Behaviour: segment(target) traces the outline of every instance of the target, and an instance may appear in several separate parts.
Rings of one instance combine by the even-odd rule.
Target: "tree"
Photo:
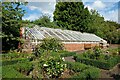
[[[100,14],[95,10],[91,10],[90,12],[91,16],[90,17],[91,21],[88,23],[89,25],[88,31],[86,32],[92,33],[96,33],[98,29],[99,31],[100,29],[98,28],[101,28],[103,23],[104,23],[104,18],[100,16]]]
[[[88,28],[88,24],[90,20],[90,14],[88,10],[88,8],[84,8],[84,6],[82,2],[58,2],[56,5],[56,7],[54,13],[54,20],[57,24],[58,26],[66,29],[79,31],[83,32],[87,30]]]
[[[25,9],[24,11],[21,6],[23,6],[27,4],[26,2],[20,3],[22,2],[3,2],[2,5],[2,34],[3,32],[4,36],[2,36],[2,49],[4,50],[8,50],[12,49],[12,50],[17,48],[19,40],[20,40],[19,37],[19,30],[21,26],[22,28],[22,17],[23,17],[25,13]]]
[[[45,27],[51,27],[54,28],[58,26],[53,22],[51,22],[50,17],[49,17],[45,15],[44,15],[38,19],[34,21],[31,22],[33,23],[40,26]]]

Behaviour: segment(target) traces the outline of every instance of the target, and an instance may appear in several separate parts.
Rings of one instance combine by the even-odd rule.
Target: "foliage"
[[[90,21],[90,14],[88,10],[88,8],[84,8],[84,6],[82,2],[68,2],[62,3],[64,2],[58,2],[55,7],[54,16],[54,20],[57,24],[59,27],[71,30],[73,30],[77,31],[75,30],[83,32],[87,30],[89,21]]]
[[[110,52],[110,55],[115,56],[119,55],[120,50],[119,47],[117,48],[107,49],[108,52]]]
[[[3,60],[12,60],[20,58],[28,58],[32,60],[33,57],[34,59],[34,55],[30,54],[20,53],[12,52],[8,52],[10,53],[2,54],[1,53],[2,59]]]
[[[106,59],[105,55],[103,58],[102,56],[102,60],[99,60],[91,59],[87,57],[88,58],[81,56],[83,55],[75,55],[74,58],[77,62],[80,62],[85,64],[94,66],[99,68],[106,69],[110,69],[118,63],[120,62],[120,56],[113,56],[115,57],[111,56],[111,58],[109,55],[109,59],[108,57],[106,61],[105,57]]]
[[[99,78],[100,74],[100,70],[96,68],[89,68],[87,69],[82,72],[72,76],[71,78],[79,80],[97,80]]]
[[[28,62],[31,60],[28,58],[18,58],[20,59],[8,60],[3,60],[2,62],[2,66],[15,64],[17,63]]]
[[[25,78],[25,76],[17,71],[11,66],[3,66],[2,69],[2,78]]]
[[[63,50],[63,46],[62,43],[60,43],[57,39],[53,38],[47,38],[43,39],[43,42],[36,47],[35,50],[34,54],[37,56],[38,56],[44,52],[45,50],[47,51],[51,50],[49,51],[58,52],[59,50]]]
[[[101,53],[102,53],[102,51],[99,47],[95,47],[94,50],[94,54],[97,60],[99,58]]]
[[[72,79],[84,80],[88,79],[86,80],[93,79],[99,78],[100,74],[100,70],[99,69],[92,66],[87,65],[77,62],[64,62],[67,64],[67,68],[75,72],[74,76],[73,74],[71,78]]]
[[[83,53],[81,56],[92,59],[96,59],[96,60],[100,59],[101,55],[102,57],[102,52],[101,48],[97,47],[93,48],[95,49],[90,49]]]
[[[60,56],[63,57],[73,56],[77,53],[73,52],[66,52],[68,51],[60,53]]]
[[[21,7],[26,5],[26,2],[3,2],[2,5],[2,34],[3,32],[4,36],[2,36],[2,44],[3,42],[2,47],[2,49],[5,50],[16,49],[19,41],[18,42],[19,34],[19,30],[21,26],[22,28],[22,17],[24,16],[25,12],[25,10],[21,9],[23,8]]]
[[[45,74],[45,77],[50,78],[56,78],[60,77],[60,76],[66,67],[66,64],[62,63],[63,62],[62,58],[58,57],[60,58],[56,57],[58,58],[50,56],[47,60],[42,59],[40,62],[40,66],[41,65],[44,72],[42,73]]]
[[[33,70],[33,64],[31,63],[25,62],[23,63],[18,63],[14,65],[13,66],[14,69],[21,73],[25,73],[23,74],[28,75],[29,72]]]
[[[89,68],[90,68],[90,66],[77,62],[64,62],[67,64],[67,68],[75,72],[76,73],[77,72],[81,72]]]
[[[53,22],[51,22],[50,17],[46,15],[43,15],[43,16],[36,20],[31,22],[32,23],[38,25],[42,27],[46,27],[55,28],[58,26]]]

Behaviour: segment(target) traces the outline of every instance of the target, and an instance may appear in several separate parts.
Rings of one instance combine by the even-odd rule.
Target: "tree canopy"
[[[3,2],[2,5],[2,35],[3,33],[2,40],[2,49],[5,50],[16,49],[18,45],[19,39],[19,30],[21,26],[22,28],[22,17],[23,17],[25,13],[25,9],[24,11],[21,6],[25,6],[26,5],[26,1],[25,3],[17,2]]]
[[[56,5],[56,7],[54,13],[54,20],[60,28],[61,27],[62,27],[66,29],[79,31],[83,32],[87,30],[88,26],[88,24],[90,21],[90,14],[87,8],[84,8],[84,6],[82,2],[58,2]]]
[[[31,21],[31,23],[38,25],[42,27],[47,27],[56,28],[58,26],[53,22],[52,22],[49,16],[45,15],[42,16],[38,19],[34,20],[36,21]]]

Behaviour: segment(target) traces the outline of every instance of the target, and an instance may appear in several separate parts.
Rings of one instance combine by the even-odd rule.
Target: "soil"
[[[74,57],[72,56],[68,56],[70,57],[65,57],[65,61],[74,62],[75,62]]]

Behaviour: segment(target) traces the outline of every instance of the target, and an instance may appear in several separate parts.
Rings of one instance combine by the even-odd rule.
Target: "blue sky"
[[[87,6],[89,10],[93,9],[97,10],[100,14],[102,16],[106,19],[104,20],[110,20],[114,21],[119,22],[120,18],[119,16],[118,15],[118,10],[120,13],[120,7],[119,5],[118,7],[118,2],[120,6],[120,3],[119,0],[108,0],[110,1],[102,0],[83,0],[83,2],[86,8]],[[37,19],[41,16],[43,15],[47,15],[50,16],[51,20],[53,20],[53,13],[55,9],[56,1],[54,0],[43,0],[45,1],[41,0],[37,0],[31,1],[33,0],[28,0],[29,3],[28,4],[25,8],[26,12],[25,17],[24,15],[23,20],[32,20],[30,21]],[[117,18],[119,17],[119,19]]]

